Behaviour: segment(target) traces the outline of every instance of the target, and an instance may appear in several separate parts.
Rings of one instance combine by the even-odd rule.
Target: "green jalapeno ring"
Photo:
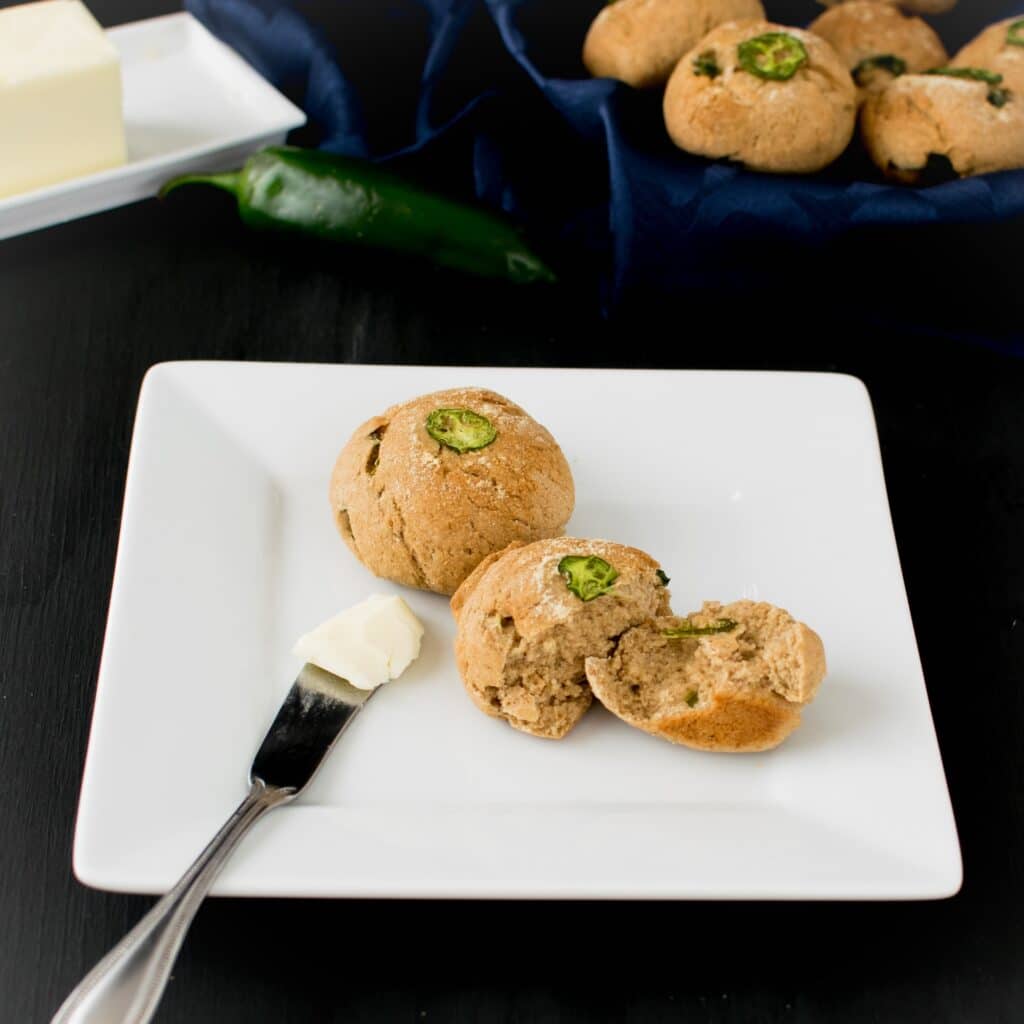
[[[692,63],[694,75],[707,77],[713,79],[717,77],[721,74],[721,70],[718,64],[714,51],[709,50],[695,57]]]
[[[858,63],[851,73],[858,86],[864,86],[867,73],[876,70],[886,71],[893,77],[899,77],[907,73],[907,64],[905,60],[895,55],[889,54],[883,54],[866,58]]]
[[[695,626],[687,620],[684,625],[662,630],[662,636],[671,639],[686,639],[727,633],[736,629],[738,624],[735,620],[727,619],[719,619],[707,626]]]
[[[795,36],[782,32],[771,32],[743,41],[737,48],[739,63],[742,69],[764,79],[776,81],[785,81],[791,79],[799,69],[808,63],[809,55],[803,42]]]
[[[1006,44],[1009,45],[1024,47],[1024,19],[1020,19],[1008,25],[1006,40]]]
[[[557,570],[564,580],[568,589],[584,602],[589,602],[608,592],[619,575],[616,569],[606,561],[597,556],[581,554],[565,556],[559,562]]]
[[[425,425],[428,434],[436,441],[460,454],[482,449],[493,443],[499,434],[488,419],[468,409],[462,408],[443,408],[432,411],[427,418]]]

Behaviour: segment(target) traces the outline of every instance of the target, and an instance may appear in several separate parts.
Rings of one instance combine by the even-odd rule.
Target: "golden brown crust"
[[[898,6],[911,13],[929,15],[940,14],[950,10],[956,5],[957,0],[880,0],[889,5]],[[832,7],[852,2],[853,0],[817,0],[823,6]]]
[[[515,541],[527,542],[561,533],[574,507],[572,474],[561,450],[550,433],[513,402],[485,388],[458,388],[426,395],[392,407],[358,427],[339,455],[330,481],[329,496],[337,527],[352,552],[376,575],[419,588],[451,595],[483,558]],[[497,430],[497,440],[483,449],[460,453],[438,443],[426,432],[426,418],[437,408],[468,408],[486,417]]]
[[[672,617],[646,622],[626,632],[608,658],[588,658],[585,671],[594,695],[616,716],[648,733],[695,749],[726,752],[758,752],[778,746],[800,723],[800,709],[813,699],[826,672],[824,648],[818,634],[783,610],[762,602],[741,601],[724,606],[713,601],[684,619]],[[665,635],[665,631],[683,624],[707,626],[724,619],[736,621],[738,627],[726,633],[676,640]]]
[[[1021,15],[997,23],[988,27],[958,52],[951,62],[951,66],[983,68],[1004,76],[1003,84],[1014,92],[1018,99],[1024,99],[1024,46],[1009,43],[1007,37],[1010,26],[1021,19]]]
[[[727,22],[712,31],[681,59],[668,83],[662,108],[668,133],[677,146],[696,155],[738,161],[755,170],[777,173],[814,173],[831,163],[846,149],[854,131],[857,101],[856,89],[847,69],[827,41],[805,31],[764,21]],[[769,81],[742,68],[737,49],[743,42],[763,34],[784,32],[799,39],[807,50],[808,62],[786,81]],[[719,71],[714,77],[696,73],[695,60],[712,54]]]
[[[915,182],[934,155],[947,158],[957,174],[964,176],[1024,167],[1024,96],[1013,96],[1000,108],[988,101],[990,86],[983,82],[933,75],[907,75],[893,81],[886,89],[870,97],[863,107],[861,126],[863,139],[873,161],[887,175],[906,182]]]
[[[469,696],[484,713],[506,720],[513,728],[550,739],[563,737],[585,713],[592,699],[585,677],[584,662],[589,655],[606,656],[620,632],[668,609],[668,591],[657,575],[658,563],[642,551],[608,541],[562,537],[509,548],[480,566],[453,596],[452,606],[457,628],[455,647],[456,661]],[[573,594],[557,571],[562,557],[575,554],[598,555],[620,573],[608,593],[586,603]]]
[[[905,16],[894,6],[874,0],[858,0],[836,6],[823,13],[809,26],[809,30],[827,41],[852,73],[864,60],[885,55],[897,56],[906,62],[908,72],[921,72],[942,66],[948,61],[948,55],[937,33],[921,18]],[[884,88],[894,77],[885,69],[876,69],[862,79],[861,95]]]
[[[729,20],[765,17],[761,0],[617,0],[602,8],[594,20],[586,36],[583,52],[583,62],[593,76],[616,78],[637,88],[648,88],[663,85],[668,79],[678,60],[715,26]]]

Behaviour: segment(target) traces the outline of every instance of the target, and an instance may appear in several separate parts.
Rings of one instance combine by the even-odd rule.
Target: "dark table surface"
[[[0,1022],[47,1021],[67,991],[152,901],[85,890],[70,875],[72,832],[114,558],[128,447],[139,383],[150,364],[175,358],[764,368],[844,371],[864,378],[874,399],[898,541],[963,847],[966,883],[956,898],[932,904],[834,905],[329,902],[216,900],[203,906],[157,1019],[168,1022],[449,1021],[1018,1021],[1024,1018],[1024,688],[1021,684],[1024,606],[1024,363],[941,331],[864,330],[840,317],[798,330],[735,330],[722,345],[656,342],[665,320],[702,317],[699,295],[665,298],[653,315],[599,320],[574,292],[514,293],[408,267],[386,258],[331,257],[246,236],[225,205],[213,199],[173,207],[147,202],[0,244],[0,872]],[[987,265],[984,301],[1021,316],[1019,223],[977,250]],[[107,24],[159,12],[171,4],[94,1],[93,9]],[[354,960],[343,951],[355,939],[366,954]]]

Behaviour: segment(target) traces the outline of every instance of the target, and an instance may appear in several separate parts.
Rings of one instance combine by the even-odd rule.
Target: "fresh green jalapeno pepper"
[[[746,40],[739,44],[737,51],[740,65],[744,70],[764,79],[782,81],[791,79],[801,67],[807,64],[809,57],[803,42],[795,36],[782,32],[771,32]]]
[[[520,283],[555,281],[554,273],[525,240],[517,227],[496,214],[428,192],[369,162],[315,150],[275,146],[252,155],[240,170],[218,174],[181,176],[162,186],[161,197],[184,185],[203,184],[221,188],[236,197],[240,217],[249,227],[289,231],[332,242],[345,242],[422,256],[441,266]]]
[[[851,73],[857,85],[864,86],[869,73],[876,70],[886,71],[893,77],[899,77],[905,74],[907,70],[907,64],[905,60],[897,56],[889,54],[883,54],[866,58],[858,63]]]
[[[567,588],[584,602],[589,602],[608,592],[620,574],[609,563],[597,556],[591,555],[574,555],[565,557],[559,562],[558,571],[565,580]]]
[[[703,76],[714,79],[721,74],[721,70],[717,62],[716,56],[714,52],[709,50],[695,57],[692,63],[693,71],[696,76]]]
[[[987,95],[987,101],[996,107],[1004,107],[1013,95],[1009,89],[1000,87],[1003,80],[1003,75],[985,69],[969,67],[942,67],[931,69],[925,73],[929,75],[952,77],[982,82],[990,86]]]
[[[1007,30],[1006,41],[1007,45],[1011,45],[1024,47],[1024,19],[1020,19],[1010,24]]]
[[[682,626],[670,628],[662,631],[663,636],[670,639],[676,639],[695,638],[705,636],[721,634],[733,631],[739,625],[736,621],[728,619],[721,619],[702,627],[695,626],[687,620]]]
[[[488,419],[468,409],[452,408],[434,410],[427,418],[425,426],[428,433],[434,440],[460,454],[484,448],[493,443],[497,436],[497,431]]]

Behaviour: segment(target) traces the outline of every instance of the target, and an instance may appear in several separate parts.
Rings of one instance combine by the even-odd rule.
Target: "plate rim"
[[[362,891],[309,887],[283,890],[275,886],[248,885],[213,894],[262,898],[341,898],[488,899],[591,900],[767,902],[910,902],[948,899],[958,893],[963,886],[963,858],[956,818],[924,674],[897,543],[875,414],[869,391],[861,378],[847,372],[771,370],[704,370],[641,368],[458,365],[261,361],[187,359],[162,361],[151,366],[141,381],[126,471],[124,496],[111,589],[111,602],[118,585],[133,469],[140,457],[138,432],[148,388],[158,382],[192,372],[307,372],[312,369],[395,371],[404,373],[418,369],[443,370],[453,373],[492,372],[556,373],[561,372],[604,374],[713,376],[720,378],[785,378],[841,385],[857,395],[867,415],[872,441],[870,448],[885,500],[885,513],[903,600],[907,608],[912,639],[924,690],[928,725],[932,734],[948,819],[950,845],[944,849],[943,863],[928,873],[928,882],[915,888],[889,892],[860,893],[808,886],[805,891],[774,895],[741,891],[691,895],[665,891],[642,892],[613,882],[597,888],[533,885],[492,888],[476,879],[469,885],[441,891],[435,886],[419,888],[414,884],[365,886]],[[117,882],[117,873],[90,861],[81,841],[80,823],[85,807],[90,763],[111,634],[111,620],[108,608],[75,826],[72,866],[75,877],[84,885],[106,891],[157,893],[160,888]]]

